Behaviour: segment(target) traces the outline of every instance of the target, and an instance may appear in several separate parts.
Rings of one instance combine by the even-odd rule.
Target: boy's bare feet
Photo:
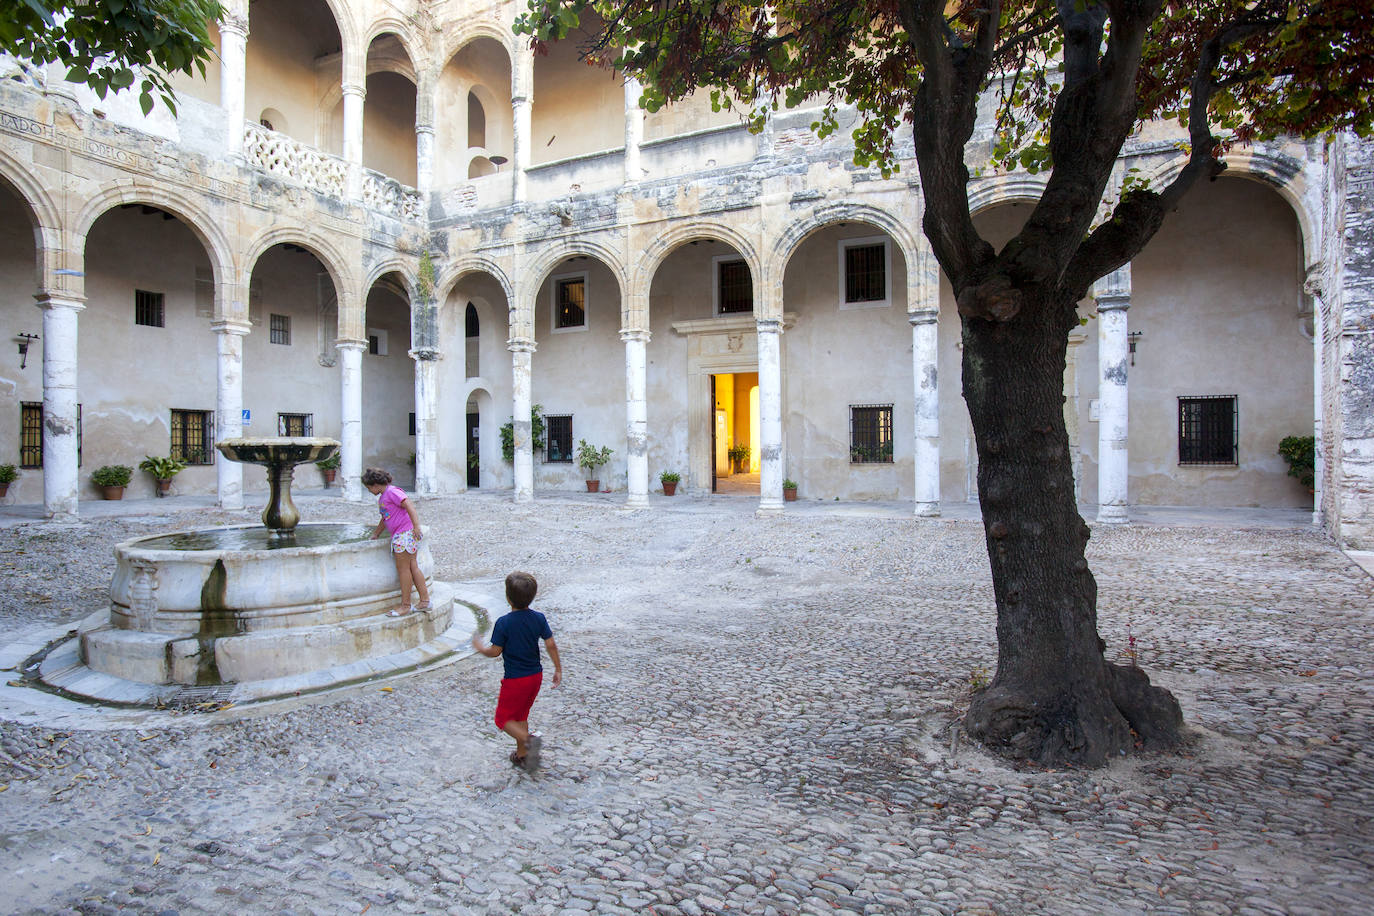
[[[510,762],[514,765],[521,768],[526,768],[527,761],[527,757],[521,757],[513,750],[509,756]]]

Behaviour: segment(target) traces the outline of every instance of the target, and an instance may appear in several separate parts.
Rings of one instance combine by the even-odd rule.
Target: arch
[[[167,185],[146,183],[144,179],[135,178],[129,183],[104,189],[86,201],[72,227],[71,244],[84,252],[86,239],[95,222],[107,212],[122,204],[141,204],[157,207],[173,214],[187,226],[203,245],[210,260],[217,286],[235,281],[233,248],[218,221],[214,219],[195,201],[177,192]]]
[[[441,68],[447,65],[450,60],[469,43],[480,38],[492,38],[505,50],[513,68],[515,56],[514,34],[509,27],[493,21],[476,20],[468,22],[455,31],[446,35],[446,39],[439,50],[438,59]]]
[[[383,16],[370,24],[364,33],[362,47],[370,57],[371,45],[379,38],[385,35],[393,35],[400,44],[406,55],[411,69],[408,75],[416,83],[416,73],[421,69],[420,65],[423,60],[423,55],[417,55],[415,49],[420,44],[410,32],[409,23],[405,20],[390,16]]]
[[[752,276],[761,280],[763,265],[754,244],[733,227],[716,221],[695,221],[676,225],[654,238],[644,249],[634,267],[633,288],[647,292],[654,276],[668,255],[682,245],[697,239],[709,239],[722,242],[729,245],[739,252],[749,266]]]
[[[413,301],[415,291],[414,260],[399,256],[394,256],[385,259],[372,267],[367,274],[361,289],[368,292],[388,273],[397,273],[403,278],[406,291],[406,298]]]
[[[474,302],[470,301],[466,304],[464,320],[465,324],[465,337],[470,339],[480,337],[480,316]]]
[[[1304,263],[1309,263],[1321,250],[1319,231],[1321,214],[1310,210],[1308,204],[1310,190],[1302,161],[1271,147],[1259,146],[1229,152],[1225,158],[1227,167],[1220,177],[1232,176],[1260,182],[1274,189],[1291,207],[1299,224],[1302,238]],[[1178,154],[1142,172],[1142,177],[1152,187],[1159,188],[1174,180],[1187,162],[1186,156]]]
[[[23,167],[21,163],[4,150],[0,148],[0,178],[4,179],[27,205],[34,220],[36,231],[40,233],[61,232],[62,226],[60,212],[40,182]],[[36,240],[41,250],[43,240],[40,235]]]
[[[1048,183],[1048,175],[1032,175],[1018,172],[993,176],[979,181],[969,193],[969,209],[972,216],[993,207],[1012,202],[1038,202],[1042,196]]]
[[[465,276],[475,273],[485,273],[496,279],[506,297],[508,310],[515,307],[515,298],[513,285],[506,272],[496,261],[481,255],[470,255],[456,262],[442,272],[436,283],[436,302],[442,307],[448,300],[459,281]]]
[[[525,272],[524,288],[530,290],[531,303],[542,283],[558,264],[569,258],[582,255],[597,259],[610,270],[618,285],[623,311],[628,298],[627,272],[618,253],[602,243],[589,239],[569,239],[560,239],[534,259]]]
[[[354,298],[354,289],[350,282],[354,277],[345,266],[348,262],[337,249],[314,234],[307,226],[274,226],[260,233],[252,239],[246,249],[244,260],[245,275],[250,278],[258,260],[267,250],[279,244],[295,244],[310,251],[325,268],[334,284],[336,297],[339,303],[341,320],[346,308]]]
[[[467,148],[486,148],[487,121],[484,106],[479,95],[473,88],[469,88],[467,103],[468,113],[467,136]]]
[[[257,118],[260,125],[270,130],[290,135],[289,123],[284,115],[276,108],[269,107],[263,109]]]

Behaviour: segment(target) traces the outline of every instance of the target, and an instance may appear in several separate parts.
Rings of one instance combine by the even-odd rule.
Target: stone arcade
[[[661,471],[681,472],[686,494],[705,494],[731,473],[730,447],[748,453],[736,481],[764,512],[783,511],[782,480],[797,480],[802,498],[903,499],[923,516],[976,496],[970,427],[958,388],[959,317],[919,227],[921,196],[909,150],[893,178],[853,166],[845,129],[818,141],[807,110],[779,113],[757,137],[698,97],[650,115],[637,108],[639,86],[581,64],[571,42],[538,59],[509,28],[521,4],[293,0],[256,4],[230,0],[214,34],[220,56],[205,80],[180,80],[177,116],[160,107],[145,119],[132,98],[106,98],[9,60],[0,93],[0,272],[11,295],[0,309],[0,338],[38,333],[42,359],[0,364],[0,461],[23,468],[9,495],[59,520],[77,515],[93,468],[169,453],[192,463],[175,486],[242,507],[242,467],[214,457],[213,442],[246,434],[340,438],[344,495],[360,500],[363,466],[413,467],[419,495],[505,487],[517,501],[583,486],[571,451],[580,439],[615,450],[601,477],[630,506],[644,506]],[[1099,284],[1071,345],[1064,392],[1080,495],[1102,523],[1128,521],[1133,505],[1307,507],[1343,546],[1374,547],[1374,149],[1344,135],[1266,145],[1234,154],[1224,178],[1191,194],[1137,261]],[[994,243],[1015,231],[1044,177],[988,172],[969,186],[981,230]],[[1180,165],[1175,126],[1155,124],[1128,142],[1119,174],[1162,177]],[[1289,476],[1276,446],[1284,436],[1317,435],[1316,498]],[[513,462],[502,457],[500,427],[515,416]],[[539,449],[524,420],[536,404],[546,421]]]

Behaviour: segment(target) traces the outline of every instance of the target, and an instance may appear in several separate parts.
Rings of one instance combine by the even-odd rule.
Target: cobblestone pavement
[[[542,693],[531,720],[544,736],[544,768],[533,776],[513,770],[490,720],[501,664],[473,656],[428,673],[265,709],[150,716],[125,728],[55,731],[38,718],[0,724],[0,860],[9,879],[1,908],[16,913],[349,913],[696,914],[1369,913],[1374,867],[1370,819],[1374,793],[1374,663],[1368,651],[1374,583],[1320,535],[1304,529],[1130,528],[1095,530],[1090,555],[1100,586],[1100,627],[1113,658],[1130,653],[1181,700],[1192,743],[1183,753],[1127,759],[1098,772],[1014,768],[958,738],[971,683],[995,662],[993,599],[977,523],[810,513],[755,519],[752,501],[659,499],[651,511],[630,512],[607,500],[541,499],[531,511],[490,494],[420,502],[443,580],[495,580],[514,567],[533,571],[565,661],[565,685]],[[169,519],[114,518],[62,530],[27,524],[0,530],[0,635],[77,620],[104,603],[115,541],[168,527]],[[371,506],[312,504],[310,520],[371,518]],[[244,521],[249,514],[196,510],[170,520],[182,527]]]

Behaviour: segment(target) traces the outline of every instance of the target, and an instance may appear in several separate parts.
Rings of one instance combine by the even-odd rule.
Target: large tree
[[[108,92],[131,88],[137,83],[143,113],[150,113],[156,95],[175,113],[174,93],[167,74],[179,72],[204,76],[206,60],[215,52],[208,25],[219,18],[222,10],[217,0],[1,0],[4,15],[0,15],[0,51],[42,66],[57,61],[68,67],[66,80],[90,86],[102,100]]]
[[[1077,511],[1062,401],[1067,335],[1080,322],[1076,309],[1094,282],[1138,255],[1189,187],[1220,174],[1228,147],[1291,133],[1307,137],[1340,128],[1368,135],[1374,125],[1374,5],[1368,0],[671,0],[534,0],[516,30],[530,34],[537,49],[580,32],[587,58],[636,76],[645,86],[642,104],[651,109],[706,87],[720,106],[743,106],[758,123],[769,108],[820,98],[828,103],[817,130],[834,131],[837,105],[854,105],[862,119],[854,135],[856,163],[894,170],[893,135],[911,129],[925,206],[923,230],[953,290],[963,326],[963,390],[977,440],[979,495],[997,606],[998,666],[990,687],[975,696],[965,722],[969,733],[1005,755],[1047,763],[1099,764],[1139,747],[1166,747],[1178,741],[1182,714],[1173,696],[1136,668],[1107,663],[1096,623],[1096,586],[1084,554],[1090,531]],[[979,235],[969,210],[967,150],[982,97],[997,102],[996,167],[1049,171],[1047,185],[1022,230],[999,251]],[[1143,121],[1174,118],[1187,129],[1186,162],[1167,187],[1128,184],[1108,190],[1122,146]]]

